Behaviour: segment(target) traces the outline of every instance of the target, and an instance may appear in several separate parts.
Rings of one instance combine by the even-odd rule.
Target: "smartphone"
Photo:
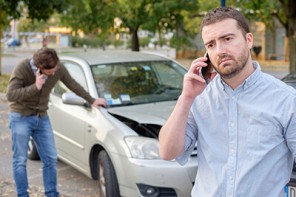
[[[206,62],[204,62],[208,64],[207,65],[206,67],[202,67],[201,70],[202,75],[205,80],[208,80],[209,79],[209,75],[212,71],[213,70],[213,66],[210,60],[207,51],[204,55],[204,57],[207,57],[208,58]]]

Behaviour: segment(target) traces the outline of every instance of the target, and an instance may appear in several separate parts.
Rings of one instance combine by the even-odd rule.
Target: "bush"
[[[7,89],[9,81],[10,75],[8,74],[4,74],[0,75],[0,92],[2,93],[6,93],[7,91]]]
[[[149,42],[150,42],[150,38],[148,37],[144,37],[146,38],[141,38],[139,39],[140,47],[144,47],[143,48],[148,46]]]
[[[193,46],[191,42],[185,37],[179,37],[173,36],[171,40],[170,41],[170,46],[171,46],[177,49],[178,50],[192,48]]]
[[[107,46],[108,45],[112,42],[111,41],[107,39],[103,39],[96,37],[84,37],[82,38],[78,36],[74,37],[71,37],[70,42],[72,47],[77,48],[83,47],[85,45],[89,48],[94,48],[103,47],[103,45]]]
[[[123,46],[124,44],[125,43],[121,40],[115,40],[114,39],[113,44],[115,47]]]

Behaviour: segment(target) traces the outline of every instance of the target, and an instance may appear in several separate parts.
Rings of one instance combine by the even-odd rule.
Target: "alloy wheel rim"
[[[105,179],[103,166],[100,162],[99,167],[99,179],[100,189],[103,196],[101,197],[106,197],[106,181]]]

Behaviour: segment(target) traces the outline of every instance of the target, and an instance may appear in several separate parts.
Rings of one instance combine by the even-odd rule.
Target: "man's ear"
[[[253,37],[252,33],[247,33],[246,35],[246,39],[248,46],[249,49],[251,50],[253,46]]]

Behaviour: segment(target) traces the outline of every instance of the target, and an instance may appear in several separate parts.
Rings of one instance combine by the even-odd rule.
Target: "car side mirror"
[[[67,92],[62,94],[62,101],[64,104],[77,105],[87,107],[91,107],[91,104],[86,101],[85,100],[74,93],[72,92]]]

